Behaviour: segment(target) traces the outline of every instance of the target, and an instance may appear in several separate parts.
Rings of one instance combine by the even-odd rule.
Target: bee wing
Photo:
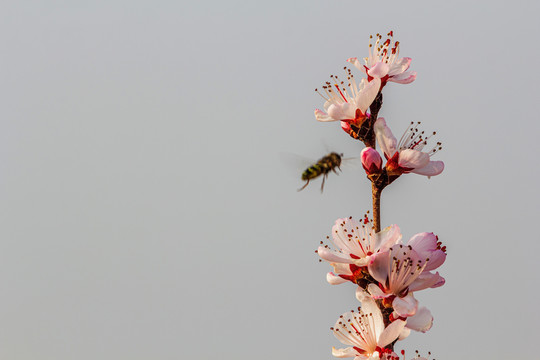
[[[362,166],[361,159],[358,155],[358,157],[352,157],[342,158],[341,165],[339,166],[343,169],[360,169]]]
[[[317,160],[312,159],[299,155],[291,153],[280,153],[279,156],[281,162],[286,170],[285,172],[298,179],[301,178],[302,173],[309,167],[317,162]]]

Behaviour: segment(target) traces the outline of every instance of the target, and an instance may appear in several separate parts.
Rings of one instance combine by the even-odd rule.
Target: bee
[[[343,154],[339,154],[334,152],[329,153],[331,154],[326,155],[320,159],[314,164],[305,169],[302,174],[301,179],[306,182],[304,186],[297,191],[303,190],[309,183],[313,179],[323,175],[321,187],[321,192],[323,191],[325,180],[328,176],[328,172],[332,171],[337,174],[336,168],[341,171],[340,165],[341,165]]]

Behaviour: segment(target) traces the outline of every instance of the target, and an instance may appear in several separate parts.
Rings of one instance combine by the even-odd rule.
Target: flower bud
[[[362,164],[365,170],[368,175],[380,173],[382,166],[382,159],[378,152],[374,149],[370,147],[367,147],[362,150],[361,154],[361,158]]]

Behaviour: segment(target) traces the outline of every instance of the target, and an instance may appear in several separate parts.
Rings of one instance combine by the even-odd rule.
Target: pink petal
[[[394,299],[392,304],[394,309],[399,316],[407,317],[411,316],[415,314],[418,306],[418,302],[410,292],[408,295],[402,298],[397,297]]]
[[[338,274],[348,275],[352,275],[352,273],[350,269],[350,265],[345,263],[331,263],[331,265],[334,269],[334,271]]]
[[[438,279],[436,283],[430,287],[435,288],[440,287],[444,285],[445,283],[445,279],[441,276],[440,276],[437,271],[436,275],[438,275]]]
[[[398,340],[402,340],[406,338],[410,335],[411,331],[412,330],[406,327],[404,327],[398,338]],[[419,360],[415,358],[414,358],[414,360]]]
[[[371,297],[364,291],[358,286],[356,293],[356,297],[361,303],[361,311],[365,314],[371,314],[373,322],[375,333],[377,338],[383,331],[384,327],[384,322],[381,311],[378,306],[374,299]]]
[[[317,120],[323,122],[335,121],[337,120],[333,118],[324,112],[318,109],[316,109],[315,112],[315,116]]]
[[[361,87],[363,84],[363,87],[356,96],[355,101],[357,108],[361,110],[364,115],[367,110],[377,95],[379,91],[381,82],[380,79],[374,79],[368,83],[366,79],[362,79]]]
[[[356,114],[356,107],[349,103],[345,102],[338,104],[333,104],[329,107],[328,111],[328,115],[334,119],[339,120],[354,119]]]
[[[374,78],[382,78],[387,75],[390,69],[390,67],[387,63],[383,62],[377,62],[374,66],[369,69],[368,74],[368,75],[373,77]]]
[[[429,162],[429,155],[420,151],[411,149],[406,149],[399,152],[399,158],[398,163],[400,167],[411,169],[421,168],[426,166]]]
[[[411,58],[405,57],[404,57],[395,62],[392,66],[390,72],[389,70],[388,74],[390,77],[402,74],[404,72],[408,69],[412,60]]]
[[[334,346],[332,349],[332,354],[334,357],[341,358],[354,357],[360,354],[352,347],[336,349]]]
[[[388,272],[390,268],[390,256],[389,252],[381,252],[372,256],[370,262],[368,266],[368,270],[372,277],[382,284],[385,284],[389,275]]]
[[[391,225],[382,230],[374,235],[374,247],[381,252],[388,250],[392,246],[400,242],[402,237],[400,229],[397,225]]]
[[[445,281],[438,273],[434,273],[426,272],[428,273],[423,273],[409,285],[409,291],[413,292],[433,287],[438,287],[443,285]]]
[[[329,249],[322,246],[319,246],[317,252],[320,257],[325,260],[331,262],[346,263],[350,264],[354,263],[353,259],[346,255]]]
[[[437,246],[438,238],[434,233],[430,232],[419,233],[414,235],[407,243],[407,244],[412,246],[415,251],[422,257],[429,257],[433,251],[437,250]]]
[[[411,172],[422,175],[428,176],[435,176],[441,173],[444,169],[444,163],[441,161],[429,161],[429,162],[426,166],[412,170]]]
[[[380,299],[385,298],[391,296],[391,294],[387,294],[383,292],[383,290],[377,285],[372,283],[368,285],[368,290],[372,297],[376,299]]]
[[[331,272],[328,273],[326,278],[328,283],[329,283],[332,285],[338,285],[346,282],[349,280],[346,280],[338,276]]]
[[[428,263],[424,269],[424,271],[431,271],[436,269],[443,264],[446,258],[446,253],[441,250],[437,250],[433,252],[429,258],[429,262]]]
[[[446,258],[446,254],[442,250],[438,249],[438,238],[432,233],[423,232],[415,235],[408,241],[408,245],[411,245],[415,251],[417,251],[420,257],[424,259],[429,259],[428,263],[424,269],[424,271],[429,271],[433,270],[437,268],[444,263]]]
[[[379,117],[376,121],[374,125],[374,130],[376,137],[376,139],[380,146],[387,159],[392,157],[396,151],[397,144],[397,140],[393,135],[390,129],[386,124],[385,118]]]
[[[365,299],[363,298],[369,298],[371,297],[369,293],[360,287],[357,287],[355,294],[356,297],[359,302],[361,302]]]
[[[404,73],[394,76],[388,78],[388,81],[390,81],[403,84],[408,84],[412,82],[416,79],[417,73],[415,72],[404,72]]]
[[[424,307],[420,307],[414,316],[407,318],[406,327],[416,331],[422,332],[424,333],[429,330],[432,326],[433,322],[433,317],[428,309]]]
[[[377,345],[381,347],[384,347],[398,338],[401,332],[405,326],[406,322],[402,320],[395,320],[387,327],[385,329],[380,336],[378,340]]]

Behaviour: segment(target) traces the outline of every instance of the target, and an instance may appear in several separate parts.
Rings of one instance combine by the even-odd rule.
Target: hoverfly
[[[341,165],[343,154],[339,154],[334,152],[332,152],[320,159],[315,163],[305,169],[301,176],[301,179],[306,182],[302,188],[298,189],[298,192],[302,190],[311,182],[309,181],[322,175],[323,177],[321,187],[321,192],[323,191],[325,180],[328,176],[328,172],[332,171],[337,174],[336,168],[341,171],[340,165]]]

